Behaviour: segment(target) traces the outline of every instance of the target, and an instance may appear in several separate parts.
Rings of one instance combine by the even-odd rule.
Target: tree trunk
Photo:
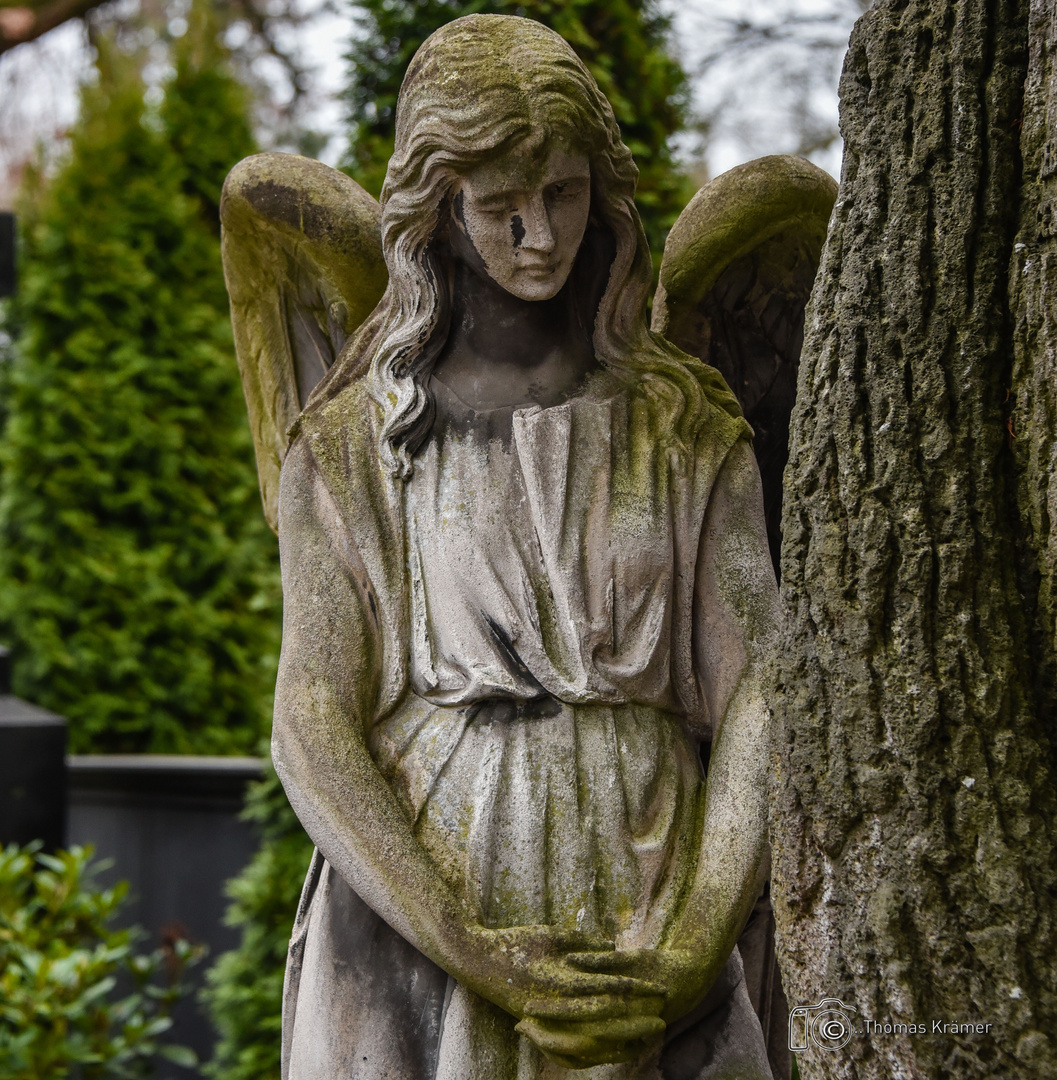
[[[1057,674],[1055,639],[1057,629],[1057,381],[1057,93],[1057,11],[1052,1],[1036,0],[1031,5],[1029,32],[1029,63],[1025,94],[1021,145],[1024,179],[1021,197],[1020,230],[1014,249],[1012,307],[1016,321],[1010,434],[1017,459],[1019,478],[1018,499],[1029,569],[1039,580],[1029,582],[1036,602],[1033,639],[1039,671],[1039,704],[1051,718],[1054,714]]]
[[[842,1049],[808,1048],[798,1059],[804,1077],[1057,1077],[1055,795],[1053,730],[1057,531],[1050,532],[1051,505],[1057,512],[1057,419],[1056,229],[1049,208],[1057,191],[1057,101],[1051,88],[1056,33],[1052,0],[1032,2],[1025,0],[881,0],[855,27],[841,86],[845,155],[841,188],[809,315],[787,473],[782,572],[788,627],[780,674],[773,870],[780,961],[791,1006],[812,1006],[830,996],[850,1007],[855,1033]],[[951,1024],[991,1025],[987,1031],[949,1030]]]

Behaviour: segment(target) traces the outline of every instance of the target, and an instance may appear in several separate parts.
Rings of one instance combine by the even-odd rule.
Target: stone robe
[[[693,870],[704,783],[698,747],[713,731],[695,655],[693,600],[701,533],[710,493],[727,455],[749,430],[716,386],[705,384],[706,403],[691,445],[680,445],[659,419],[658,403],[644,384],[602,374],[577,397],[559,406],[475,413],[436,382],[437,423],[406,484],[384,477],[377,456],[377,407],[357,384],[308,417],[284,464],[279,514],[287,608],[282,671],[327,678],[325,658],[313,655],[313,620],[339,609],[370,663],[347,714],[363,727],[371,754],[443,878],[493,927],[545,924],[609,937],[626,949],[660,944]],[[575,1075],[546,1061],[503,1011],[461,986],[395,933],[318,854],[309,875],[291,948],[284,1013],[284,1079],[313,1080],[550,1080]],[[584,1080],[697,1080],[771,1075],[735,953],[705,1003],[667,1031],[664,1045],[637,1062],[576,1072]]]

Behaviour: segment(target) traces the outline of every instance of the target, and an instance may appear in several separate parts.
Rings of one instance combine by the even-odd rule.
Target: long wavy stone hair
[[[524,139],[544,135],[588,154],[591,177],[591,220],[570,281],[593,311],[593,343],[597,360],[613,371],[637,376],[657,401],[668,430],[680,437],[692,431],[703,407],[700,364],[648,330],[645,313],[653,274],[650,252],[633,198],[638,172],[620,134],[611,106],[580,59],[560,36],[536,21],[512,16],[471,15],[446,24],[423,43],[410,64],[397,99],[395,145],[382,193],[382,242],[390,280],[382,299],[312,395],[308,411],[329,400],[356,379],[365,378],[384,415],[379,450],[385,463],[397,477],[407,478],[413,470],[413,455],[429,434],[435,410],[427,380],[449,332],[453,273],[446,237],[452,194],[461,177],[475,166],[505,153]]]

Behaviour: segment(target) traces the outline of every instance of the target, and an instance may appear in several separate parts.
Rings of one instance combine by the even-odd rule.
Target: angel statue
[[[558,1080],[575,1070],[587,1080],[752,1080],[773,1075],[736,946],[767,876],[768,688],[763,677],[779,617],[751,428],[717,368],[682,351],[719,359],[761,401],[788,379],[833,191],[812,166],[792,158],[766,159],[697,197],[671,235],[653,316],[684,348],[646,326],[652,262],[633,199],[637,173],[605,97],[566,41],[527,18],[473,15],[443,26],[415,54],[398,97],[395,147],[379,205],[350,179],[314,161],[276,153],[246,159],[228,177],[222,209],[225,266],[266,511],[280,537],[285,615],[273,734],[274,764],[315,848],[290,944],[283,1014],[283,1078],[300,1080]]]

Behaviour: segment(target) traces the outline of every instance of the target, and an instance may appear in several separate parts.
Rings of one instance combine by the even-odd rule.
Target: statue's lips
[[[518,268],[518,273],[527,274],[540,277],[552,275],[557,268],[557,264],[545,263],[543,264],[521,264]]]

